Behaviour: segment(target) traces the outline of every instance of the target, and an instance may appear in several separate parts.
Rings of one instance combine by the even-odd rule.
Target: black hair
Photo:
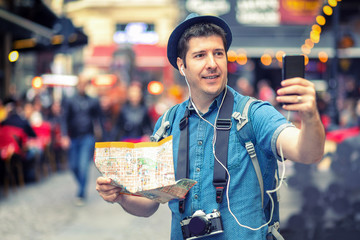
[[[180,57],[183,61],[185,69],[186,67],[186,54],[188,50],[188,43],[192,37],[207,37],[216,35],[221,37],[223,41],[224,47],[225,48],[226,44],[227,44],[225,31],[222,28],[215,24],[211,23],[197,23],[199,24],[195,24],[184,31],[178,42],[177,51],[179,59]]]

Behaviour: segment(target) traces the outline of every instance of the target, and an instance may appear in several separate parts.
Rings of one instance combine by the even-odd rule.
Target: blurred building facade
[[[101,1],[89,0],[0,0],[1,59],[0,64],[1,96],[4,96],[12,83],[18,86],[30,87],[33,76],[45,74],[65,74],[76,75],[85,72],[90,78],[109,75],[125,83],[132,81],[139,81],[146,84],[152,81],[160,81],[166,85],[181,82],[181,78],[166,60],[166,42],[173,28],[191,12],[221,16],[228,22],[233,31],[233,42],[229,54],[229,84],[234,87],[238,78],[247,78],[255,88],[257,82],[267,78],[273,88],[277,88],[281,80],[281,55],[286,54],[303,54],[307,56],[306,77],[317,82],[320,91],[327,91],[330,85],[333,97],[349,81],[355,82],[355,88],[359,88],[360,68],[356,67],[359,63],[360,55],[359,43],[360,39],[359,22],[360,3],[356,0],[267,0],[155,0],[151,1],[141,0],[105,0]],[[9,54],[13,49],[20,52],[19,60],[12,62],[8,61]]]
[[[0,3],[0,54],[1,58],[0,63],[0,95],[2,98],[9,95],[10,86],[15,86],[20,91],[25,89],[31,87],[31,81],[34,76],[46,73],[50,73],[54,71],[54,67],[53,63],[58,53],[67,53],[69,49],[73,49],[74,54],[78,48],[81,51],[82,46],[87,44],[87,37],[80,28],[75,27],[70,19],[66,18],[64,15],[58,14],[52,10],[52,1],[48,0],[44,1],[40,0],[21,0],[17,1],[3,0]],[[71,60],[78,64],[78,58],[72,56]],[[71,63],[71,68],[77,65]]]
[[[145,82],[156,80],[165,82],[172,79],[173,72],[166,58],[166,46],[169,34],[173,28],[177,24],[180,10],[178,6],[178,2],[174,0],[159,0],[153,1],[135,0],[131,1],[121,0],[106,0],[102,1],[82,0],[77,1],[69,1],[63,6],[67,16],[72,19],[76,26],[82,26],[89,37],[89,43],[86,48],[84,54],[84,71],[90,75],[108,73],[115,74],[117,78],[127,83],[133,80],[141,81],[140,76],[134,76],[134,68],[142,71],[142,76],[151,74]]]

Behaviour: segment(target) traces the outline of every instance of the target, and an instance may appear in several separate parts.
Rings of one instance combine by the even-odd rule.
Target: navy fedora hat
[[[226,51],[228,50],[231,44],[232,40],[232,34],[230,29],[228,25],[225,21],[218,17],[209,15],[205,15],[201,16],[195,13],[190,13],[186,18],[186,19],[177,26],[172,33],[169,38],[167,48],[167,56],[169,61],[174,68],[178,69],[177,64],[177,48],[179,40],[186,29],[187,29],[193,25],[199,23],[212,23],[220,27],[225,31],[226,35]]]

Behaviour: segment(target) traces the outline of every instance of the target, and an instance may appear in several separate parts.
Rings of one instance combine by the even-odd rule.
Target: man
[[[80,77],[77,87],[77,93],[72,97],[63,101],[63,113],[61,123],[61,133],[62,137],[61,139],[62,145],[65,149],[69,148],[68,152],[69,156],[69,164],[78,185],[78,190],[75,202],[78,207],[84,205],[86,198],[86,191],[89,169],[94,150],[95,139],[94,134],[95,122],[103,129],[102,118],[102,114],[99,102],[98,100],[87,95],[85,91],[86,90],[87,82],[83,77]]]
[[[226,53],[231,43],[231,32],[228,26],[222,19],[211,16],[199,16],[191,14],[188,18],[177,27],[170,36],[168,46],[168,58],[171,64],[186,78],[190,92],[190,99],[179,105],[172,128],[175,172],[177,172],[178,151],[181,134],[178,126],[186,111],[189,111],[188,121],[189,135],[189,177],[199,182],[187,193],[185,204],[185,210],[182,214],[179,208],[179,200],[173,200],[168,203],[172,213],[172,220],[171,239],[183,239],[180,222],[185,218],[191,216],[198,210],[202,210],[207,214],[216,208],[222,214],[223,233],[208,236],[204,239],[265,239],[268,231],[261,201],[255,201],[259,196],[257,179],[245,148],[240,144],[236,135],[236,123],[232,125],[229,138],[227,168],[231,178],[227,192],[230,200],[224,199],[220,204],[215,201],[216,191],[212,183],[214,167],[214,155],[215,149],[213,144],[215,123],[223,101],[223,97],[231,93],[234,97],[234,107],[244,97],[227,86],[227,57]],[[289,111],[298,111],[301,117],[301,131],[288,123],[286,119],[269,104],[264,102],[254,104],[251,109],[250,116],[256,137],[257,145],[267,155],[280,159],[280,148],[282,148],[284,158],[303,163],[315,163],[321,160],[323,153],[325,134],[316,106],[314,85],[306,79],[294,78],[282,81],[282,88],[278,90],[276,99],[280,103],[286,103],[283,108]],[[119,195],[120,189],[111,185],[111,180],[100,177],[97,181],[97,189],[99,193],[106,201],[119,203],[123,209],[133,215],[147,217],[152,215],[158,209],[159,204],[150,200],[131,196]],[[159,128],[161,120],[160,118],[154,130]],[[230,213],[230,207],[239,222]]]

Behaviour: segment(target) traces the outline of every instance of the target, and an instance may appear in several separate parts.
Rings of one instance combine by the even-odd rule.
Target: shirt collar
[[[214,100],[211,104],[208,111],[209,112],[215,109],[218,109],[220,107],[222,100],[223,97],[225,92],[225,88]],[[187,107],[188,108],[190,112],[195,111],[194,107],[193,107],[191,102],[189,98],[188,102]],[[200,112],[202,116],[203,114],[205,114]],[[226,90],[229,91],[229,89]]]

